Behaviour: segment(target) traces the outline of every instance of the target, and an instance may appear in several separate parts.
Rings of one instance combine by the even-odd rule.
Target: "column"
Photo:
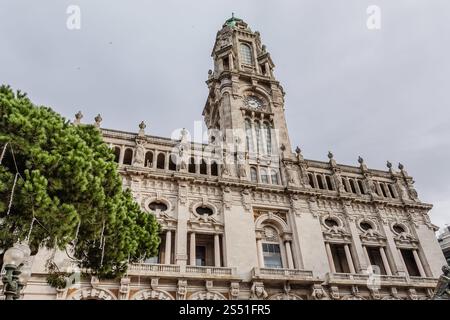
[[[353,261],[349,248],[350,247],[346,244],[344,247],[346,258],[349,266],[350,272],[351,273],[353,274],[356,273],[354,266]]]
[[[153,153],[152,163],[151,165],[153,169],[156,169],[157,163],[157,157],[158,153],[157,150],[154,150]]]
[[[392,273],[385,251],[383,247],[380,247],[380,252],[383,262],[386,272],[387,275],[392,275]]]
[[[121,146],[120,148],[119,163],[119,164],[123,164],[124,156],[124,146]]]
[[[363,246],[363,250],[365,258],[367,262],[367,266],[371,266],[371,263],[370,258],[368,254],[367,247],[365,246]]]
[[[326,245],[326,250],[329,264],[331,272],[334,273],[336,273],[336,271],[332,256],[331,248],[329,242],[326,242],[325,247]]]
[[[392,264],[392,270],[394,275],[404,276],[406,275],[405,271],[406,271],[404,262],[400,252],[397,247],[388,223],[387,222],[382,224],[383,230],[386,236],[386,245],[385,254],[389,257]]]
[[[228,57],[229,59],[229,70],[232,71],[234,70],[234,66],[233,55],[231,52]]]
[[[405,271],[406,269],[406,273],[405,276],[406,274],[409,278],[409,273],[405,262],[400,248],[397,248],[398,255],[400,256],[402,266],[404,269]]]
[[[262,239],[257,239],[257,243],[258,259],[260,268],[264,268],[265,267],[264,263],[263,252],[262,243]]]
[[[288,267],[289,269],[293,269],[295,268],[294,266],[291,247],[290,241],[286,241],[285,243],[286,255],[287,255]]]
[[[413,250],[413,253],[416,264],[419,270],[420,276],[422,277],[426,277],[426,274],[423,267],[420,259],[418,255],[417,250]]]
[[[190,237],[190,264],[191,266],[195,266],[196,264],[196,240],[195,233],[193,232],[191,232]]]
[[[355,269],[357,269],[357,273],[364,273],[367,269],[368,264],[370,264],[370,260],[366,261],[367,259],[364,252],[359,233],[357,229],[357,222],[353,219],[349,219],[349,226],[352,237],[351,242],[352,240],[352,245],[351,249],[353,253],[354,260],[352,259]],[[347,208],[348,212],[353,213],[352,209],[348,205]]]
[[[165,248],[165,264],[171,264],[171,242],[172,238],[171,235],[171,231],[169,230],[166,231]]]
[[[221,266],[220,241],[219,234],[215,234],[214,237],[214,248],[215,257],[214,259],[216,268],[217,267],[221,267]]]
[[[169,168],[169,159],[171,155],[171,153],[170,152],[166,152],[165,155],[165,159],[164,170],[168,170]]]

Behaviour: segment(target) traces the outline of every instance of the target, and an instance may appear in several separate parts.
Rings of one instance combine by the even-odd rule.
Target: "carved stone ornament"
[[[262,282],[254,282],[251,288],[251,291],[250,300],[262,300],[267,298],[268,297],[268,293],[266,291]]]
[[[244,208],[246,211],[250,211],[251,209],[251,204],[252,200],[251,199],[251,193],[250,189],[246,188],[241,192],[242,200],[242,204]]]
[[[128,297],[130,289],[130,278],[125,277],[120,280],[119,296],[119,300],[128,300]]]
[[[230,295],[232,300],[238,300],[240,291],[240,286],[238,282],[232,282],[231,284],[230,291]]]
[[[311,295],[314,300],[330,300],[330,298],[329,296],[321,285],[317,284],[316,284],[312,286],[312,293]]]
[[[179,300],[184,300],[186,299],[187,291],[187,281],[185,280],[179,280],[178,282],[176,295],[176,299]]]

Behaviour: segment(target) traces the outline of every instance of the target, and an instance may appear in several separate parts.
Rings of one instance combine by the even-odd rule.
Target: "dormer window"
[[[252,50],[250,46],[250,45],[242,43],[241,42],[240,48],[240,52],[243,65],[244,64],[252,65],[253,63]]]

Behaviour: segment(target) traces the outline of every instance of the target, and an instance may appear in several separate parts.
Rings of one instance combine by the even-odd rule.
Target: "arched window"
[[[357,180],[357,181],[361,194],[365,195],[366,194],[364,188],[363,184],[361,180]]]
[[[351,188],[351,192],[355,194],[357,193],[356,189],[355,182],[353,179],[349,179],[350,186]]]
[[[118,163],[119,163],[120,159],[121,148],[117,146],[115,146],[114,149],[114,155],[115,159],[114,161]]]
[[[194,159],[194,157],[190,157],[188,168],[188,172],[192,173],[196,173],[195,157]]]
[[[149,151],[148,151],[145,156],[145,166],[150,167],[152,167],[153,163],[153,152]]]
[[[214,176],[218,176],[218,166],[216,162],[214,161],[212,161],[211,166],[211,175]]]
[[[272,184],[274,184],[278,185],[279,183],[278,172],[274,169],[272,169],[271,172],[271,180]]]
[[[283,268],[281,254],[279,237],[278,233],[276,229],[272,227],[266,226],[264,229],[264,236],[262,245],[264,262],[264,267],[269,268]]]
[[[177,160],[177,156],[175,154],[171,154],[169,158],[169,170],[174,171],[178,170],[177,169],[177,165],[176,164]]]
[[[252,167],[250,169],[251,181],[254,182],[258,182],[257,173],[257,172],[256,168]]]
[[[269,182],[267,171],[265,168],[261,168],[263,169],[260,169],[260,173],[261,183],[266,184],[270,183]]]
[[[323,179],[322,181],[322,176],[320,175],[316,175],[317,180],[319,189],[325,189],[324,186]]]
[[[127,165],[131,165],[132,164],[133,156],[133,150],[129,148],[128,147],[125,151],[124,157],[123,164]]]
[[[252,152],[254,152],[253,136],[252,127],[251,121],[248,119],[247,118],[245,122],[246,138],[246,145],[247,151]]]
[[[205,174],[206,176],[207,172],[207,165],[204,159],[201,160],[200,169],[200,174]]]
[[[264,123],[264,127],[266,143],[266,151],[269,156],[272,152],[272,142],[271,131],[271,127],[268,123]]]
[[[310,173],[308,174],[309,182],[310,186],[313,188],[315,188],[313,177],[314,176]]]
[[[160,169],[165,169],[165,154],[163,153],[159,153],[157,159],[157,168]]]
[[[384,183],[380,183],[380,186],[383,196],[387,198],[388,197]]]
[[[394,193],[394,188],[392,184],[388,184],[389,191],[391,195],[392,198],[396,198],[395,191]]]
[[[240,47],[240,51],[242,62],[242,63],[250,65],[253,63],[252,50],[250,46],[246,44],[242,43],[241,43]]]
[[[326,179],[326,183],[328,188],[328,190],[334,190],[333,183],[332,185],[331,177],[327,175],[325,178]]]
[[[257,144],[257,152],[258,154],[262,153],[263,150],[262,146],[261,131],[261,127],[259,122],[256,122],[255,125],[256,142]]]

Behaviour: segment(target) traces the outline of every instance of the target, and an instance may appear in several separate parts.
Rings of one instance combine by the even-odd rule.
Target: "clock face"
[[[247,97],[244,102],[245,106],[256,109],[262,108],[262,101],[256,97],[252,96],[248,97]]]

